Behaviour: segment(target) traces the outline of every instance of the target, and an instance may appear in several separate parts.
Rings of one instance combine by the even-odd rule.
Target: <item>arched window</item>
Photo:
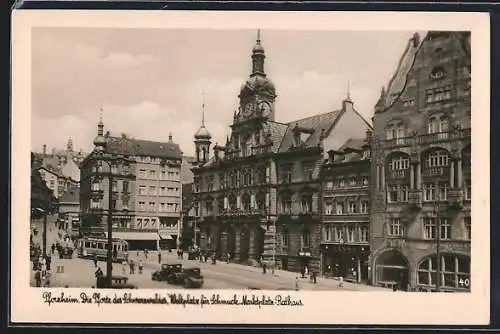
[[[248,211],[251,209],[251,198],[249,194],[248,193],[244,193],[242,197],[242,204],[243,210]]]
[[[292,199],[291,194],[286,194],[286,193],[281,195],[281,209],[283,214],[291,214],[292,212]]]
[[[442,287],[449,288],[470,289],[470,258],[465,256],[455,255],[442,255],[440,260],[441,268],[440,282]],[[432,256],[425,259],[419,264],[418,271],[418,284],[426,286],[435,286],[437,282],[437,256]]]
[[[390,160],[389,167],[391,171],[402,170],[407,170],[409,167],[409,158],[406,156],[400,155],[396,157],[395,157]]]
[[[302,231],[301,240],[301,248],[309,248],[310,246],[310,232],[307,228]]]
[[[430,74],[430,79],[433,80],[439,80],[445,78],[446,74],[446,73],[442,67],[437,67],[433,69]]]
[[[449,126],[449,122],[448,118],[444,115],[439,115],[441,116],[434,116],[428,119],[428,133],[431,134],[437,134],[439,140],[440,139],[447,139],[448,137]]]
[[[282,246],[287,248],[289,244],[289,231],[287,227],[285,225],[282,230],[282,236],[281,234],[282,240]]]
[[[261,211],[261,212],[266,210],[266,196],[265,192],[261,191],[256,196],[256,202],[258,210]]]
[[[447,151],[445,150],[437,150],[430,152],[427,156],[426,163],[426,167],[444,167],[448,166],[449,162],[449,155]]]
[[[235,195],[234,194],[230,194],[228,198],[229,208],[232,212],[233,211],[237,209],[237,199]]]
[[[100,185],[99,181],[95,180],[92,184],[92,191],[99,191],[100,189]]]
[[[389,125],[386,129],[386,139],[389,140],[395,140],[399,143],[402,143],[402,139],[406,136],[404,124],[401,122],[396,122],[398,123],[393,123]]]
[[[210,215],[209,216],[213,214],[213,199],[210,197],[206,199],[205,204],[206,215]]]

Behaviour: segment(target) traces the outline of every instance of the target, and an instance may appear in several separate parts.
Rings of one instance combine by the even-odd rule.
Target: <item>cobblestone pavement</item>
[[[339,287],[338,281],[332,279],[318,278],[317,284],[313,284],[310,280],[300,278],[300,274],[278,270],[273,274],[270,269],[263,275],[262,269],[238,264],[219,261],[214,265],[209,261],[203,264],[199,261],[187,260],[186,253],[183,259],[178,259],[174,250],[172,253],[162,252],[162,263],[180,263],[185,267],[199,267],[204,277],[204,289],[252,289],[275,290],[290,290],[295,288],[295,281],[299,280],[299,289],[304,290],[336,290],[359,291],[387,291],[387,289],[345,282],[343,288]],[[51,287],[90,287],[95,285],[94,273],[96,269],[92,260],[78,258],[68,259],[61,259],[55,254],[52,260],[52,274],[49,279]],[[137,252],[131,252],[130,257],[137,263],[140,257],[144,264],[144,269],[142,275],[137,273],[130,275],[128,265],[124,272],[123,264],[113,264],[113,275],[128,275],[130,283],[134,284],[140,288],[151,289],[182,289],[182,287],[170,285],[165,282],[158,282],[151,279],[152,272],[160,268],[157,252],[150,252],[147,260],[141,251],[138,259]],[[106,263],[99,260],[98,266],[106,273]],[[57,273],[57,266],[64,266],[64,273]],[[31,285],[35,287],[34,274],[32,270]]]

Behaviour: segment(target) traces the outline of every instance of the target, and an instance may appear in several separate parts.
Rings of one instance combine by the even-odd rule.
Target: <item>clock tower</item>
[[[274,84],[267,76],[264,70],[265,52],[260,39],[260,30],[258,30],[256,44],[252,51],[252,72],[249,77],[240,89],[239,100],[239,109],[235,116],[235,123],[245,122],[251,119],[258,119],[274,121],[274,103],[277,96]]]

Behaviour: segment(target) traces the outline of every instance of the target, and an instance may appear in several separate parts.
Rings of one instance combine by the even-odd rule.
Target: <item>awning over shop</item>
[[[165,233],[159,233],[159,235],[160,239],[165,240],[173,240],[173,236],[172,238],[171,234]]]
[[[151,232],[113,232],[112,236],[115,238],[119,238],[125,240],[159,240],[159,236],[157,233]],[[105,232],[106,236],[107,238],[107,232]]]

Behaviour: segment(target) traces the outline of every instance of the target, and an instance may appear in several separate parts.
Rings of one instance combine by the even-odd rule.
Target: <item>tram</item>
[[[89,237],[85,237],[78,240],[78,256],[82,258],[93,258],[97,257],[98,259],[105,260],[107,257],[107,248],[108,242],[107,238]],[[113,238],[113,262],[119,262],[128,261],[128,244],[125,240],[117,238]]]

